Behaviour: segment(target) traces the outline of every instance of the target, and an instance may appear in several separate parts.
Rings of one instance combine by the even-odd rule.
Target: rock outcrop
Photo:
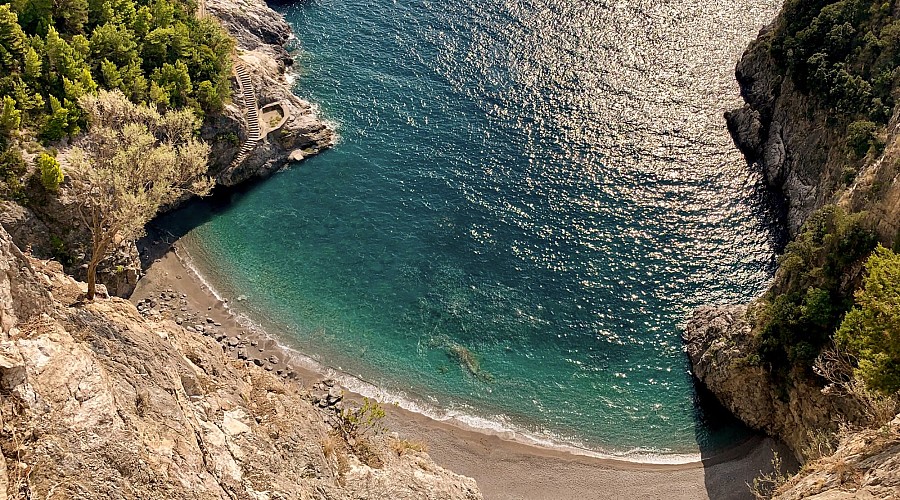
[[[280,15],[268,7],[263,0],[206,0],[205,5],[208,13],[221,21],[223,26],[237,41],[238,57],[236,63],[246,69],[250,77],[258,108],[277,103],[286,121],[276,128],[276,123],[262,123],[263,137],[246,158],[238,162],[234,162],[242,143],[251,135],[237,81],[233,85],[233,100],[220,115],[208,118],[201,134],[212,146],[210,173],[220,185],[233,186],[254,177],[265,176],[282,168],[290,161],[301,160],[332,146],[335,138],[334,132],[320,119],[314,107],[294,94],[291,81],[286,76],[293,59],[284,46],[292,37],[291,28]]]
[[[786,223],[789,234],[794,236],[811,213],[831,200],[841,181],[845,160],[836,145],[840,144],[827,122],[827,113],[819,108],[815,100],[797,89],[792,79],[784,76],[768,50],[772,31],[771,27],[764,29],[743,55],[735,71],[745,104],[742,108],[726,113],[726,121],[735,143],[750,162],[759,165],[768,185],[783,196],[787,206]]]
[[[264,177],[284,167],[291,161],[299,161],[332,146],[336,135],[319,117],[314,106],[294,95],[287,71],[294,60],[284,47],[291,37],[291,29],[281,16],[267,6],[263,0],[210,0],[204,4],[206,13],[219,19],[224,27],[237,42],[237,63],[247,70],[252,82],[252,92],[258,108],[275,104],[281,120],[262,123],[262,135],[245,158],[235,162],[237,154],[251,133],[243,100],[236,79],[232,81],[233,98],[219,114],[206,116],[200,134],[211,146],[209,174],[221,186],[231,187],[256,177]],[[38,185],[28,191],[41,199],[32,199],[27,208],[13,202],[0,202],[0,223],[12,236],[17,245],[45,258],[54,258],[64,263],[67,272],[78,278],[85,279],[90,237],[88,229],[80,221],[74,204],[64,196],[49,196]],[[98,280],[115,296],[127,297],[132,293],[141,274],[141,264],[135,244],[127,243],[114,250],[112,256],[102,262],[98,271]],[[170,211],[178,204],[164,208]]]
[[[170,320],[152,321],[143,318],[132,304],[117,297],[79,304],[82,288],[53,261],[34,260],[17,249],[6,232],[0,228],[0,391],[0,498],[120,498],[341,499],[345,498],[480,499],[474,480],[453,474],[435,465],[426,454],[391,437],[377,437],[363,457],[341,443],[328,422],[330,409],[315,408],[307,390],[253,365],[229,358],[212,338],[188,331]]]
[[[709,389],[725,407],[750,427],[781,439],[788,445],[801,462],[805,460],[808,444],[823,432],[836,431],[841,423],[857,423],[863,413],[853,400],[841,397],[822,390],[822,385],[800,371],[790,372],[783,380],[776,380],[770,372],[759,364],[752,341],[751,327],[747,318],[747,305],[703,307],[695,311],[684,332],[684,339],[695,377]]]
[[[900,415],[882,428],[844,433],[834,453],[806,464],[798,475],[792,478],[775,492],[774,500],[799,500],[804,499],[821,500],[880,499],[891,499],[900,498]]]

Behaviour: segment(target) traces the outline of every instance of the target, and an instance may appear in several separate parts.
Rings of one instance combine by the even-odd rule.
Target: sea
[[[183,243],[203,277],[243,315],[322,368],[333,370],[348,387],[432,416],[553,446],[624,460],[678,462],[711,455],[747,439],[750,432],[718,410],[694,387],[680,332],[693,309],[702,305],[746,302],[763,292],[772,276],[781,231],[759,172],[749,167],[728,136],[722,112],[742,105],[733,69],[747,45],[775,15],[781,3],[773,0],[386,0],[313,0],[274,5],[294,28],[295,93],[314,103],[340,136],[335,147],[260,182],[192,206],[173,223],[190,226]]]

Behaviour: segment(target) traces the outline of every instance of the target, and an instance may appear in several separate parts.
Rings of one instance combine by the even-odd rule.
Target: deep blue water
[[[737,426],[708,427],[698,411],[678,328],[691,309],[701,304],[744,301],[762,292],[774,265],[771,221],[755,175],[732,145],[720,113],[741,103],[731,73],[744,46],[775,13],[776,1],[632,2],[493,0],[398,1],[317,0],[281,7],[298,36],[298,93],[319,105],[322,115],[336,124],[341,138],[337,148],[299,164],[239,195],[191,234],[190,241],[226,296],[247,296],[240,304],[263,323],[275,326],[290,344],[324,364],[365,379],[432,410],[476,416],[533,435],[609,453],[691,453],[732,443],[744,434]]]

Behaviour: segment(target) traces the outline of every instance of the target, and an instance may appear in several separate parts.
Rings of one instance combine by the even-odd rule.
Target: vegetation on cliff
[[[838,179],[819,184],[824,190],[818,210],[808,217],[782,256],[774,283],[755,309],[756,344],[759,358],[778,377],[798,368],[809,374],[823,349],[834,344],[859,360],[858,372],[871,388],[890,393],[900,389],[872,375],[876,364],[881,371],[900,363],[900,353],[874,341],[872,328],[884,328],[893,321],[873,312],[872,305],[888,299],[872,297],[879,292],[868,289],[897,256],[885,249],[872,254],[879,243],[891,247],[897,238],[877,230],[877,216],[864,212],[877,204],[884,191],[879,182],[854,197],[854,203],[840,202],[845,190],[861,190],[864,183],[853,186],[860,172],[879,161],[881,171],[900,163],[890,149],[895,137],[885,129],[891,117],[895,115],[900,88],[900,21],[891,4],[872,0],[787,0],[771,31],[760,37],[755,50],[763,49],[775,64],[771,70],[792,82],[792,90],[805,96],[803,100],[794,99],[792,113],[806,113],[805,119],[829,131],[818,138],[827,164],[819,167],[821,175]],[[796,104],[804,102],[802,111]]]
[[[18,151],[11,151],[11,141],[21,135],[48,143],[77,135],[87,125],[80,99],[101,89],[120,90],[132,101],[164,109],[190,109],[199,115],[220,109],[230,90],[231,56],[235,43],[214,20],[195,17],[196,5],[193,1],[169,0],[65,0],[54,2],[38,0],[16,0],[0,4],[0,176],[4,181],[3,195],[19,199],[25,196],[20,178],[27,168]]]
[[[900,21],[894,17],[892,3],[873,0],[842,0],[837,2],[826,0],[789,0],[784,6],[771,40],[771,50],[775,59],[803,90],[820,98],[822,103],[836,117],[843,120],[861,120],[884,124],[891,117],[895,104],[896,90],[900,84]]]
[[[120,91],[101,91],[98,96],[82,95],[79,105],[89,116],[90,130],[70,152],[73,175],[70,191],[77,201],[80,213],[92,236],[91,255],[87,269],[87,299],[93,299],[96,287],[96,269],[113,244],[119,240],[131,241],[141,235],[147,222],[154,217],[161,206],[172,202],[187,193],[205,196],[211,188],[211,182],[202,175],[206,170],[210,146],[192,137],[199,124],[191,110],[171,111],[161,114],[148,106],[132,104]]]

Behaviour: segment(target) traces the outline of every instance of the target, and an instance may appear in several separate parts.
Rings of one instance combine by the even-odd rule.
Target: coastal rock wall
[[[332,146],[335,139],[334,131],[321,120],[314,106],[295,95],[287,73],[294,60],[284,47],[292,35],[290,27],[280,15],[268,7],[263,0],[206,0],[206,12],[221,21],[224,28],[236,40],[238,56],[236,62],[248,70],[259,107],[278,102],[286,120],[282,126],[265,134],[252,152],[242,162],[233,163],[242,143],[250,134],[236,80],[232,88],[233,101],[217,116],[210,117],[204,125],[200,135],[212,145],[210,173],[221,186],[234,186],[254,177],[266,176],[284,167],[288,162],[301,160]],[[275,124],[263,123],[263,128],[272,128]]]
[[[748,162],[759,166],[769,187],[783,196],[786,206],[785,222],[789,235],[793,237],[811,213],[832,200],[840,182],[845,162],[837,135],[830,127],[826,112],[820,109],[815,100],[797,89],[792,79],[784,76],[768,50],[772,31],[771,27],[764,29],[743,55],[736,68],[736,75],[745,103],[743,107],[725,114],[727,124],[735,143],[744,154]]]
[[[14,498],[225,498],[237,499],[342,498],[481,499],[474,481],[437,467],[426,454],[390,436],[374,439],[368,453],[377,455],[377,462],[336,445],[327,410],[314,407],[311,396],[296,383],[284,380],[256,366],[229,358],[212,338],[190,332],[170,320],[151,321],[142,317],[131,303],[114,297],[85,304],[77,303],[83,286],[64,274],[56,262],[30,259],[15,247],[6,232],[0,229],[0,387],[0,496]]]
[[[881,243],[890,246],[900,233],[900,122],[896,113],[879,139],[884,141],[884,151],[854,162],[848,157],[844,127],[824,110],[815,96],[802,92],[774,59],[770,50],[774,25],[762,30],[737,64],[735,73],[746,105],[725,115],[732,137],[750,164],[759,167],[769,187],[783,198],[786,211],[784,220],[789,236],[794,237],[812,213],[827,204],[834,203],[842,206],[849,212],[864,212]],[[802,463],[810,445],[824,432],[837,432],[840,423],[863,424],[863,411],[855,400],[837,395],[825,388],[825,382],[797,368],[786,374],[775,374],[759,365],[752,327],[752,306],[705,307],[695,311],[684,332],[685,344],[696,378],[705,385],[739,418],[751,426],[783,440]],[[779,273],[772,293],[779,294]],[[850,172],[849,165],[859,165]]]
[[[799,371],[791,372],[784,380],[775,380],[770,372],[755,361],[751,329],[745,305],[703,307],[695,311],[684,332],[684,339],[695,377],[713,392],[723,405],[750,427],[779,438],[786,443],[800,462],[804,461],[808,444],[823,431],[836,431],[841,423],[854,423],[862,413],[852,400],[823,392],[821,386]]]
[[[266,176],[282,168],[290,162],[304,159],[332,146],[336,135],[319,117],[314,106],[294,95],[292,85],[286,75],[293,59],[283,46],[291,37],[291,27],[262,0],[211,0],[206,3],[206,12],[219,19],[237,43],[237,62],[249,70],[259,107],[273,103],[279,103],[284,123],[276,129],[273,124],[263,124],[269,129],[243,161],[234,162],[242,144],[250,134],[237,82],[233,79],[233,98],[219,114],[206,116],[200,134],[211,146],[208,174],[221,186],[232,187],[253,178]],[[90,237],[88,229],[81,223],[72,200],[47,195],[38,185],[28,192],[43,198],[34,200],[26,207],[13,202],[0,202],[0,223],[12,236],[17,245],[43,258],[54,258],[64,264],[67,272],[80,279],[85,279]],[[118,247],[112,256],[102,262],[98,271],[98,280],[114,295],[127,298],[132,293],[141,274],[141,264],[137,249],[131,242]],[[170,210],[186,202],[186,198],[163,210]]]

